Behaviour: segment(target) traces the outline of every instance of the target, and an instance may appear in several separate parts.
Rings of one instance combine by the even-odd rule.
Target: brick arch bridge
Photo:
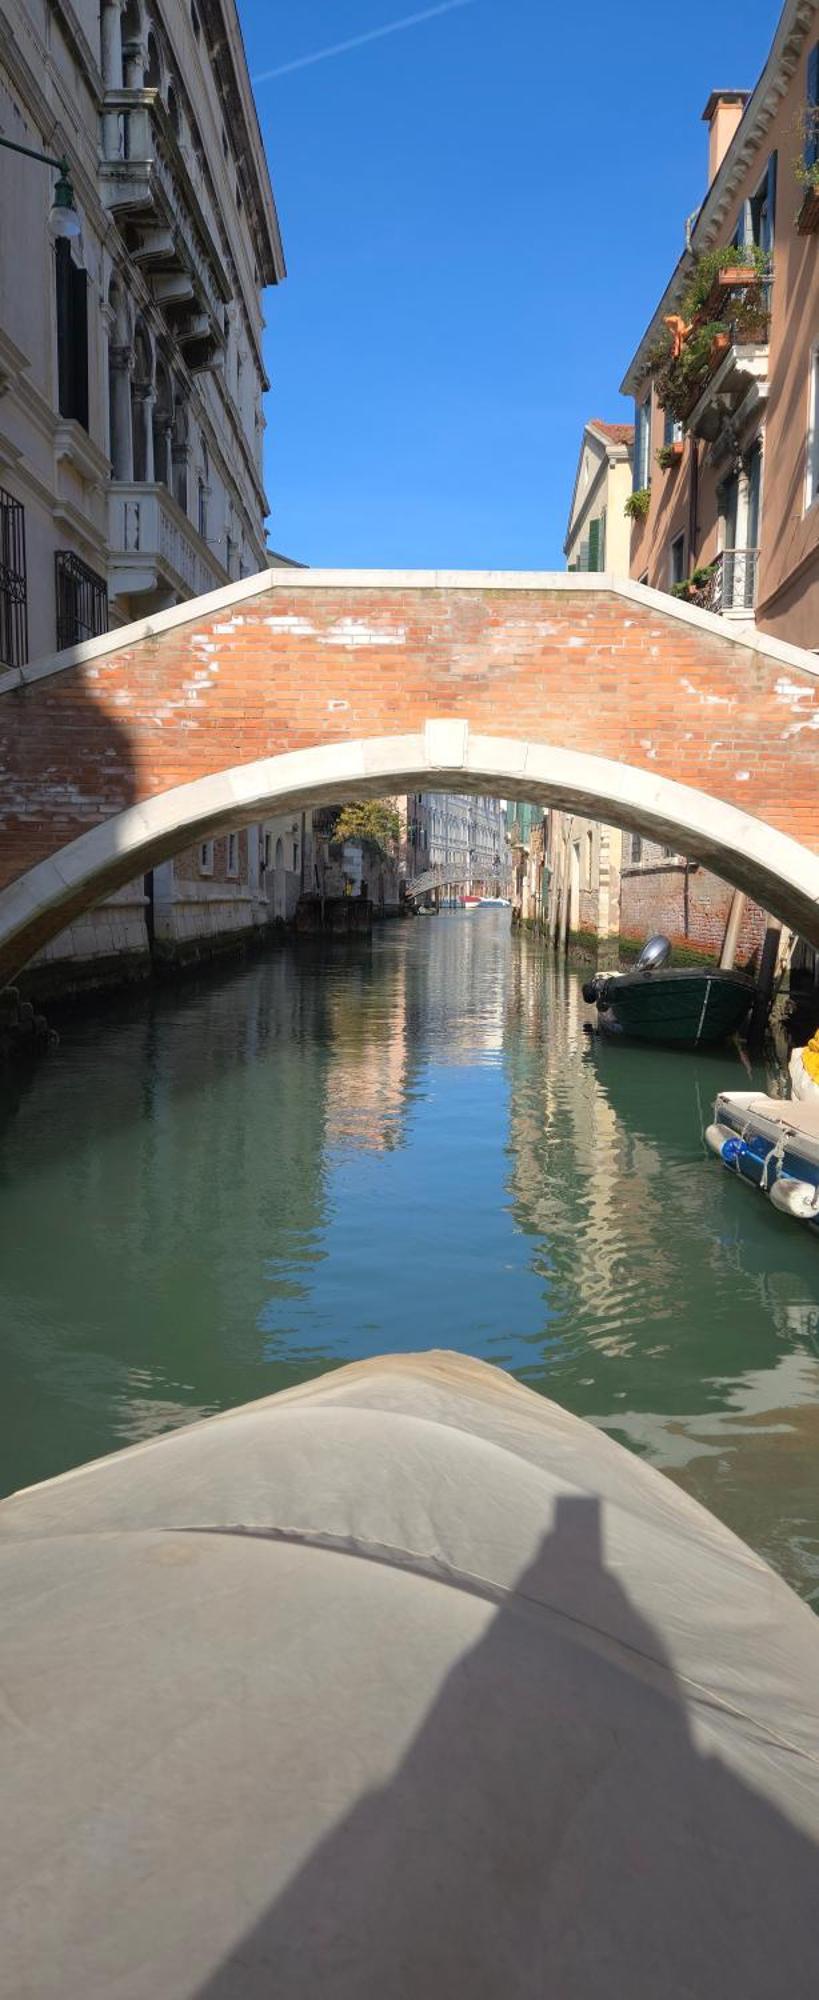
[[[22,670],[0,673],[0,985],[83,908],[194,841],[282,810],[343,798],[439,788],[541,799],[643,832],[706,863],[819,946],[819,814],[817,810],[819,663],[814,656],[677,603],[667,596],[602,576],[294,571],[277,569]]]

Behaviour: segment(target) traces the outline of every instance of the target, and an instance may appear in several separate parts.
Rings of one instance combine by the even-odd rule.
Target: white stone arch
[[[819,857],[788,836],[733,805],[671,779],[595,755],[545,743],[472,733],[466,720],[430,719],[421,733],[337,743],[288,753],[223,770],[128,808],[66,846],[0,892],[0,961],[16,970],[67,923],[115,889],[200,840],[317,805],[397,793],[446,791],[535,800],[634,830],[696,858],[749,894],[814,945],[819,947]]]

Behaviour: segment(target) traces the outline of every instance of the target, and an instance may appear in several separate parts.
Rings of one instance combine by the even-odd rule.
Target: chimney
[[[708,186],[712,184],[732,141],[741,119],[750,94],[746,91],[715,90],[711,94],[702,115],[709,128]]]

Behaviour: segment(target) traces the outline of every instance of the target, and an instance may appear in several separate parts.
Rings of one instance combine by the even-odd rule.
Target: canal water
[[[484,910],[383,927],[368,944],[291,948],[69,1021],[55,1057],[0,1087],[0,1489],[4,1492],[360,1356],[441,1345],[481,1355],[603,1428],[679,1482],[761,1551],[819,1609],[819,1245],[704,1155],[701,1133],[717,1088],[747,1084],[734,1050],[697,1056],[607,1045],[588,1037],[579,977],[554,969],[540,943],[511,933],[506,912]]]

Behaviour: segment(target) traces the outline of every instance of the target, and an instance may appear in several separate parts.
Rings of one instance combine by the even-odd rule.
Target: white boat
[[[716,1098],[713,1122],[706,1128],[705,1139],[710,1150],[724,1166],[762,1191],[777,1209],[809,1225],[819,1236],[819,1092],[814,1086],[812,1096],[777,1099],[756,1091],[725,1091]],[[794,1076],[794,1058],[790,1069]]]
[[[511,907],[511,899],[503,896],[483,896],[479,899],[481,907],[487,906],[492,907]]]

